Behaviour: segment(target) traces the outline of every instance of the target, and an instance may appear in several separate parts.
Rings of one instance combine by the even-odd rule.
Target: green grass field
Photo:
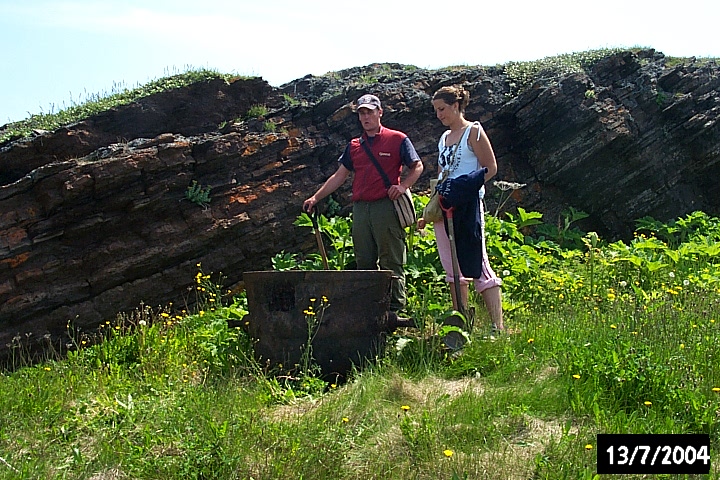
[[[198,303],[192,312],[142,306],[100,326],[96,332],[80,332],[69,325],[67,341],[75,346],[67,358],[24,366],[22,338],[14,346],[16,369],[0,375],[0,479],[66,478],[71,479],[515,479],[596,479],[597,433],[709,433],[711,440],[712,474],[701,478],[719,478],[720,414],[720,264],[717,256],[720,220],[698,212],[665,224],[649,219],[638,220],[638,233],[631,242],[609,242],[577,230],[570,219],[564,232],[545,228],[539,214],[520,211],[517,215],[487,216],[488,244],[492,262],[503,278],[506,322],[516,333],[492,337],[479,295],[472,297],[478,314],[469,342],[459,356],[450,355],[441,342],[440,322],[449,312],[449,293],[441,278],[432,232],[411,235],[408,269],[409,311],[423,326],[392,333],[385,354],[338,386],[319,379],[311,362],[282,373],[253,361],[251,342],[240,328],[227,328],[227,321],[241,319],[247,311],[245,295],[223,296],[222,279],[197,269]],[[348,219],[321,217],[332,269],[353,261]],[[320,269],[320,257],[281,253],[273,260],[277,268]],[[311,225],[306,215],[299,216],[298,225]]]

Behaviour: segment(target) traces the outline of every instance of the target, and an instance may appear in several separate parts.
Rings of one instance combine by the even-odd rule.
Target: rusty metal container
[[[312,343],[313,360],[327,377],[345,377],[353,365],[360,366],[381,353],[385,343],[385,335],[389,328],[388,313],[392,272],[385,270],[324,270],[320,271],[266,271],[244,272],[244,280],[248,302],[247,329],[254,342],[255,358],[263,364],[268,362],[272,365],[282,364],[284,368],[291,369],[300,362],[308,337],[308,312],[312,309],[318,322]]]

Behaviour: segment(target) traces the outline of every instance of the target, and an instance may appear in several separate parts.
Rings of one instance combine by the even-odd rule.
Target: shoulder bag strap
[[[360,138],[360,143],[380,174],[387,189],[389,189],[392,185],[387,175],[380,165],[368,146],[365,142],[363,138]]]

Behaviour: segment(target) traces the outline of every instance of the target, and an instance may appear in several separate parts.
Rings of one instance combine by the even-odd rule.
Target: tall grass
[[[517,228],[523,212],[504,219],[488,216],[489,247],[493,264],[503,276],[507,324],[518,333],[492,337],[479,295],[473,298],[478,314],[470,340],[458,357],[443,349],[439,324],[449,311],[449,292],[442,282],[432,232],[411,235],[408,271],[409,311],[421,323],[421,329],[403,329],[390,336],[386,354],[339,386],[321,381],[310,367],[286,376],[253,361],[252,343],[241,328],[228,328],[228,320],[241,321],[248,309],[244,295],[227,296],[220,277],[214,279],[199,268],[196,283],[199,303],[193,312],[143,306],[104,324],[92,333],[69,330],[68,341],[75,346],[68,357],[0,374],[0,478],[132,479],[298,479],[595,478],[597,433],[709,433],[712,442],[713,478],[720,478],[716,459],[720,443],[720,289],[720,265],[713,250],[720,237],[719,220],[699,212],[666,224],[644,219],[633,242],[607,242],[574,229],[572,222],[553,239],[540,225],[522,235]],[[350,258],[349,219],[320,219],[330,243],[329,258],[337,268]],[[318,257],[282,253],[274,261],[284,268],[321,268]],[[311,225],[302,215],[297,223]]]

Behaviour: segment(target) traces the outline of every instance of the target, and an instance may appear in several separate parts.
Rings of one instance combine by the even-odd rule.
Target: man
[[[394,274],[391,292],[390,310],[397,313],[406,303],[404,266],[406,262],[405,230],[400,226],[392,201],[404,194],[417,181],[423,170],[422,162],[409,138],[404,133],[384,127],[381,123],[383,111],[378,97],[368,94],[360,97],[356,103],[356,109],[363,131],[361,136],[350,141],[339,159],[339,167],[314,194],[303,203],[303,210],[310,213],[318,202],[335,191],[345,182],[350,172],[354,172],[352,187],[353,211],[352,235],[357,268],[363,270],[391,270]],[[388,190],[381,175],[366,152],[363,143],[368,146],[392,184]],[[407,176],[400,182],[403,164],[408,170]],[[407,319],[400,319],[399,325]]]

